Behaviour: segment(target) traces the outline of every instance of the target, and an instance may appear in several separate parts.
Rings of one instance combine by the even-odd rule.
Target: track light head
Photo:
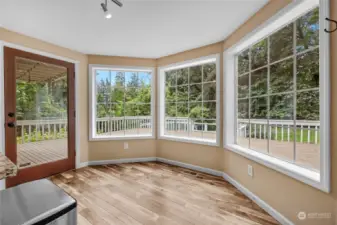
[[[105,16],[105,18],[110,19],[112,16],[110,12],[108,11],[107,4],[101,3],[101,6],[104,12]]]

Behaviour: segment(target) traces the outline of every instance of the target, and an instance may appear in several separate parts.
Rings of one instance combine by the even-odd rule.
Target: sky
[[[111,83],[113,87],[115,83],[115,79],[116,75],[119,71],[107,70],[96,70],[96,83],[99,83],[102,79],[104,82],[107,78]],[[140,80],[141,81],[142,81],[147,85],[151,83],[151,73],[149,72],[138,72],[138,76]],[[125,78],[125,82],[128,83],[131,79],[131,77],[134,72],[124,72]]]

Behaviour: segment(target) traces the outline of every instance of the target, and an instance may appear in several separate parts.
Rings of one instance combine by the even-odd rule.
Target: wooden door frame
[[[75,64],[75,99],[78,99],[79,93],[79,73],[80,61],[60,56],[50,53],[30,48],[25,47],[20,45],[7,42],[0,40],[0,124],[5,124],[4,103],[4,47],[8,47],[27,52],[63,61]],[[75,164],[76,168],[79,168],[85,166],[85,163],[81,163],[80,158],[80,138],[79,134],[80,130],[79,123],[80,114],[79,105],[79,101],[75,101],[76,118],[75,123],[76,121],[75,132],[75,149],[76,153]],[[0,126],[0,153],[5,154],[5,131],[4,126]],[[6,189],[5,180],[0,180],[0,190]]]

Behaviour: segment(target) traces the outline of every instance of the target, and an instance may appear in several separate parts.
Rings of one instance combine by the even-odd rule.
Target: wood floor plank
[[[70,171],[51,177],[52,181],[76,199],[78,203],[78,225],[110,224],[133,225],[206,225],[275,225],[279,223],[262,209],[222,178],[179,167],[157,162],[150,162],[146,163],[132,163],[113,165],[92,166]]]

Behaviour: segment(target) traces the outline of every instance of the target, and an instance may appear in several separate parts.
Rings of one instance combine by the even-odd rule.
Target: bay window
[[[328,43],[328,37],[319,28],[327,12],[326,5],[319,7],[319,1],[304,1],[302,2],[292,3],[283,11],[269,21],[252,35],[245,38],[232,48],[227,50],[224,55],[225,61],[225,131],[230,130],[225,135],[225,148],[231,150],[262,163],[323,190],[328,191],[329,187],[329,127],[328,106],[329,102]],[[231,102],[235,107],[230,107]]]

